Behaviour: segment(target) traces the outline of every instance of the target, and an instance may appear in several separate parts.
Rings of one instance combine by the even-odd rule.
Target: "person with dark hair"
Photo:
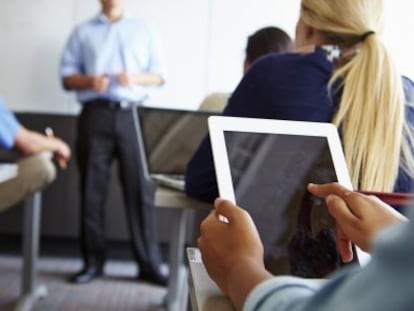
[[[282,53],[291,52],[294,47],[293,42],[289,35],[281,29],[273,26],[269,26],[260,29],[248,37],[246,49],[246,54],[244,62],[244,73],[246,72],[252,63],[260,57],[266,55],[270,53]]]
[[[283,53],[293,51],[293,41],[287,33],[278,27],[269,26],[259,29],[248,37],[243,65],[243,74],[245,74],[254,61],[261,57],[270,53]],[[226,105],[230,96],[229,93],[216,92],[207,96],[200,105],[199,109],[206,111],[222,111]]]

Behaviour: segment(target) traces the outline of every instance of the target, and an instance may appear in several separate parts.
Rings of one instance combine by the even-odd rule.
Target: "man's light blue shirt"
[[[125,72],[133,73],[146,72],[156,73],[163,76],[161,63],[155,38],[149,26],[142,20],[129,14],[125,14],[122,18],[114,22],[109,21],[105,15],[102,14],[95,18],[78,26],[71,35],[65,47],[61,62],[60,71],[61,78],[76,74],[95,76],[100,75],[107,75],[110,79],[109,89],[104,94],[89,90],[82,90],[77,92],[78,100],[84,102],[98,98],[120,101],[139,101],[146,97],[150,88],[136,85],[126,88],[118,84],[115,77],[118,73]]]
[[[4,102],[0,96],[0,149],[9,149],[14,146],[14,142],[17,132],[21,125],[17,120],[12,112],[5,106]]]

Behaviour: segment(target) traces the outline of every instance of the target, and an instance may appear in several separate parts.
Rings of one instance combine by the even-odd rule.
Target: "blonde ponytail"
[[[338,44],[349,48],[350,44],[356,51],[353,56],[336,69],[330,81],[330,87],[336,81],[342,81],[342,92],[340,104],[332,122],[341,130],[345,155],[354,188],[375,191],[392,191],[397,177],[400,165],[410,176],[414,177],[413,132],[405,120],[404,104],[405,100],[401,77],[387,50],[377,36],[382,27],[383,1],[379,0],[302,0],[302,12],[301,17],[305,23],[319,30],[329,44]]]
[[[343,80],[343,87],[341,101],[337,112],[332,123],[341,128],[344,150],[354,187],[366,190],[387,191],[392,191],[398,172],[403,136],[404,110],[404,97],[401,77],[397,72],[388,52],[375,35],[371,35],[362,42],[358,53],[344,66],[336,70],[331,79],[331,83],[339,78]]]

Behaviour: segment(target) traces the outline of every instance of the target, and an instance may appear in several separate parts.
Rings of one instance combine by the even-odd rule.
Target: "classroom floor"
[[[33,311],[70,311],[80,310],[84,311],[93,310],[114,310],[127,311],[131,310],[154,311],[164,310],[163,305],[166,293],[166,288],[138,282],[135,277],[138,271],[134,262],[110,260],[106,265],[104,277],[87,284],[77,285],[70,284],[66,281],[69,275],[76,272],[81,266],[81,260],[72,258],[40,258],[38,272],[38,283],[46,285],[48,292],[48,296],[37,303]],[[14,310],[20,291],[21,260],[19,256],[11,255],[2,255],[0,259],[0,311]]]
[[[128,242],[108,242],[108,255],[109,259],[105,267],[105,276],[88,284],[74,285],[67,282],[68,277],[79,270],[82,265],[79,255],[78,246],[78,241],[70,239],[43,239],[40,244],[40,257],[38,267],[38,283],[46,285],[48,292],[48,296],[37,303],[33,311],[87,311],[91,310],[118,311],[159,311],[164,310],[163,304],[167,292],[165,288],[137,281],[136,277],[138,268],[133,260]],[[10,311],[14,309],[20,294],[21,280],[21,244],[20,237],[12,236],[0,236],[0,311]],[[168,251],[165,246],[161,248],[165,259]]]

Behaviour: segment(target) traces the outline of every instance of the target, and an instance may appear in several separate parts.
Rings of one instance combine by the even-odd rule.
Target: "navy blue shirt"
[[[229,116],[290,120],[322,122],[331,122],[339,102],[340,94],[339,87],[335,86],[328,93],[328,83],[334,69],[333,63],[329,61],[324,53],[319,51],[309,54],[272,54],[263,57],[254,64],[245,75],[230,99],[222,115]],[[186,191],[187,195],[208,202],[213,202],[218,196],[218,191],[209,137],[207,135],[187,166],[185,179]],[[414,181],[401,171],[394,191],[399,192],[410,192]],[[414,94],[414,84],[409,80],[404,78],[405,93]],[[414,120],[414,112],[410,109],[410,120]]]

